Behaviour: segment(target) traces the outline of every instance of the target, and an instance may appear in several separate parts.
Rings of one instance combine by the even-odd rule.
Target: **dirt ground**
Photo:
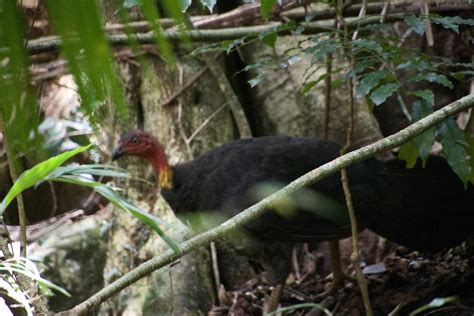
[[[388,243],[374,234],[366,231],[360,237],[361,254],[363,271],[368,281],[369,293],[374,315],[474,315],[474,247],[469,243],[434,254],[424,254]],[[318,302],[313,297],[328,288],[331,282],[329,257],[326,245],[322,244],[313,248],[307,245],[296,249],[293,256],[293,272],[288,279],[281,302],[281,308],[287,308],[279,315],[366,315],[357,284],[345,282],[334,295]],[[214,308],[209,315],[261,315],[263,303],[272,289],[264,282],[264,273],[245,283],[239,290],[232,292],[223,291],[220,296],[221,306]],[[341,252],[346,271],[350,275],[354,274],[348,261],[351,247],[350,239],[341,241]],[[422,307],[426,310],[411,314]],[[428,308],[430,303],[439,307]]]

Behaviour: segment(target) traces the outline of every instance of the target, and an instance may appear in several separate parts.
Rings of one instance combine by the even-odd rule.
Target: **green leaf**
[[[303,52],[312,55],[312,59],[311,64],[314,64],[320,61],[324,57],[342,47],[342,45],[339,39],[330,37],[330,38],[323,40],[319,41],[314,45],[309,46],[303,49]]]
[[[361,73],[367,69],[369,67],[377,63],[377,60],[373,58],[369,58],[371,59],[366,59],[356,62],[353,68],[347,73],[346,78],[351,78],[355,77],[360,73]]]
[[[274,5],[276,4],[277,0],[262,0],[261,2],[260,13],[263,19],[268,19],[269,16]]]
[[[386,101],[386,99],[392,95],[393,93],[397,91],[399,87],[400,87],[398,83],[388,83],[379,87],[371,93],[370,97],[372,101],[373,101],[375,105],[379,105]]]
[[[457,296],[452,296],[450,297],[440,298],[436,298],[434,299],[429,303],[422,306],[411,313],[410,312],[409,316],[415,316],[425,312],[429,310],[438,308],[448,304],[457,304],[459,300]]]
[[[431,17],[431,19],[434,23],[441,24],[444,28],[452,30],[458,34],[459,34],[459,25],[464,24],[472,26],[474,25],[474,19],[465,19],[459,16],[435,16]]]
[[[384,70],[385,71],[380,71],[372,72],[364,76],[362,79],[356,87],[356,97],[360,98],[368,94],[374,87],[378,85],[381,80],[385,78],[388,74],[388,72]]]
[[[434,94],[431,90],[425,89],[427,90],[419,90],[414,92],[413,95],[417,96],[428,102],[429,105],[434,105]]]
[[[443,150],[446,155],[447,161],[453,170],[460,178],[466,186],[471,174],[471,158],[466,150],[468,146],[462,130],[461,131],[453,119],[449,119],[441,123],[440,134],[440,141],[443,146]]]
[[[416,164],[417,160],[419,156],[417,147],[416,146],[412,141],[409,141],[400,146],[398,157],[402,160],[405,160],[407,168],[413,168]]]
[[[274,49],[277,38],[277,34],[274,32],[267,34],[262,37],[261,40],[263,43],[272,48]]]
[[[261,72],[255,77],[247,81],[252,88],[261,83],[264,78],[265,72]]]
[[[423,19],[422,18],[411,15],[404,18],[404,20],[407,24],[409,26],[413,29],[413,31],[420,35],[423,35],[425,31],[425,24]]]
[[[467,149],[466,149],[468,153],[471,158],[471,165],[470,163],[471,169],[471,173],[469,181],[474,184],[474,137],[471,136],[467,133],[469,132],[465,132],[466,141],[468,145]]]
[[[422,160],[424,166],[427,160],[431,153],[432,146],[435,140],[436,134],[436,128],[432,128],[428,130],[413,138],[412,142],[414,143],[418,150],[420,156]],[[418,100],[414,101],[411,114],[413,123],[419,120],[432,113],[433,113],[433,109],[432,105],[424,100]],[[424,91],[432,92],[428,90]]]
[[[190,6],[192,2],[192,0],[179,0],[179,5],[182,12],[186,12],[187,10]]]
[[[207,7],[211,14],[213,13],[213,9],[216,3],[216,0],[201,0],[201,2],[203,5]]]
[[[43,181],[48,175],[67,160],[72,157],[79,153],[86,151],[90,146],[83,146],[63,153],[40,163],[22,173],[7,194],[0,205],[0,217],[11,202],[17,195],[23,191],[39,182]]]
[[[136,6],[139,6],[141,2],[140,0],[124,0],[123,4],[123,8],[128,9],[130,9]]]
[[[305,94],[309,92],[320,80],[314,80],[305,84],[302,88],[300,92],[300,93],[304,95]]]
[[[435,82],[440,84],[448,88],[452,89],[454,86],[450,80],[444,75],[431,72],[430,73],[422,74],[415,75],[411,80],[414,81],[422,81]]]
[[[45,2],[52,27],[61,38],[61,49],[68,62],[68,69],[73,74],[75,82],[78,86],[78,91],[81,97],[81,110],[88,114],[90,121],[96,126],[107,115],[114,115],[111,111],[117,112],[121,118],[128,118],[129,109],[125,95],[121,85],[108,40],[104,30],[99,7],[99,2],[92,0],[84,0],[62,1],[47,0]]]
[[[371,51],[377,54],[382,54],[383,50],[379,43],[374,40],[362,39],[358,39],[351,42],[354,48],[364,49],[370,51]]]
[[[81,164],[83,165],[76,164],[72,164],[74,165],[62,166],[57,168],[46,177],[45,180],[46,181],[50,178],[58,177],[66,174],[81,175],[85,174],[97,176],[113,177],[118,178],[128,178],[129,174],[123,169],[115,166],[99,164]]]
[[[50,178],[47,180],[63,182],[89,187],[118,207],[126,211],[130,214],[144,223],[157,233],[175,253],[182,253],[179,244],[177,243],[162,230],[159,226],[165,224],[161,219],[138,208],[126,200],[114,191],[114,189],[102,183],[98,182],[82,177],[75,175],[64,175],[54,178]]]

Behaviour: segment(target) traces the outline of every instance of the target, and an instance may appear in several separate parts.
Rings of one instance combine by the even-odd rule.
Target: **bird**
[[[154,170],[162,195],[179,219],[196,231],[208,229],[236,215],[263,198],[308,172],[338,157],[342,147],[334,142],[295,136],[268,136],[235,140],[214,148],[192,160],[174,165],[169,164],[163,145],[147,132],[133,129],[122,137],[112,155],[112,160],[128,155],[141,157],[149,162]],[[431,156],[424,166],[418,165],[408,170],[402,161],[395,159],[384,161],[372,158],[350,165],[347,170],[351,193],[359,229],[368,228],[394,242],[415,250],[431,252],[454,246],[464,241],[474,230],[474,186],[465,187],[442,156]],[[244,255],[261,263],[266,272],[267,283],[274,286],[268,305],[268,311],[275,311],[285,283],[291,269],[290,256],[293,243],[334,241],[351,236],[351,228],[340,177],[334,174],[312,185],[278,201],[262,216],[229,235],[229,241],[234,248]]]

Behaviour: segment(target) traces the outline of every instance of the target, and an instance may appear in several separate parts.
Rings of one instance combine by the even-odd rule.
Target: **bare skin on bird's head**
[[[171,189],[173,186],[173,174],[166,157],[163,148],[159,142],[155,140],[152,136],[145,132],[140,130],[132,130],[121,139],[118,146],[114,150],[112,156],[112,161],[126,155],[131,155],[140,157],[150,162],[156,174],[160,188]]]

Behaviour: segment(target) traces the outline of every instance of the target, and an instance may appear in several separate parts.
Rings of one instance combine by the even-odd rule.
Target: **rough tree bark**
[[[135,109],[133,117],[134,124],[115,124],[116,128],[108,134],[117,136],[120,132],[133,128],[142,127],[160,140],[165,147],[172,164],[185,161],[222,143],[240,137],[234,119],[235,111],[231,111],[228,98],[218,87],[220,83],[207,68],[207,64],[197,59],[183,61],[178,55],[176,67],[166,64],[152,48],[148,47],[146,61],[138,66],[131,55],[120,62],[121,73],[131,102]],[[210,258],[208,249],[203,248],[195,253],[185,256],[176,264],[162,272],[156,272],[120,294],[104,307],[108,312],[131,314],[151,314],[162,312],[179,315],[206,313],[214,302],[215,291],[211,276]],[[110,236],[108,259],[104,273],[106,284],[142,262],[151,258],[167,248],[160,238],[143,225],[119,210],[114,210],[114,223]],[[155,185],[151,186],[135,181],[129,181],[120,185],[126,188],[129,199],[143,209],[161,217],[172,225],[165,231],[178,242],[187,239],[193,235],[183,224],[178,221],[159,194]],[[147,178],[154,183],[154,176],[145,164],[129,160],[122,164],[137,177],[147,174]],[[179,52],[184,55],[191,51],[182,48]],[[116,143],[117,139],[111,140],[110,145]],[[195,81],[188,87],[189,80]],[[184,90],[175,98],[171,97]],[[213,60],[214,65],[220,61]]]

